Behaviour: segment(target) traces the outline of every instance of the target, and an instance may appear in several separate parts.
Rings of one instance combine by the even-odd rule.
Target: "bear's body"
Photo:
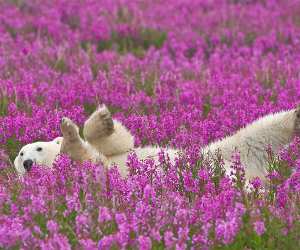
[[[208,145],[202,150],[203,154],[213,154],[218,151],[221,155],[225,163],[225,168],[228,174],[231,169],[230,168],[232,156],[236,149],[240,154],[241,163],[245,168],[245,174],[247,180],[257,176],[264,180],[267,170],[266,168],[268,163],[267,148],[270,147],[275,154],[282,148],[290,143],[295,135],[300,135],[299,130],[300,126],[299,121],[299,109],[291,109],[293,110],[283,111],[278,113],[270,114],[259,119],[241,129],[231,136],[223,138]]]
[[[61,130],[63,135],[63,139],[58,151],[58,147],[50,142],[39,142],[27,145],[22,148],[20,152],[33,150],[43,143],[46,151],[50,147],[55,147],[54,152],[58,154],[59,152],[68,154],[72,159],[81,161],[88,160],[95,162],[101,161],[103,165],[109,167],[117,165],[122,176],[126,176],[129,173],[126,165],[127,158],[130,153],[134,151],[137,155],[139,159],[151,158],[158,162],[158,153],[163,149],[169,156],[172,162],[178,156],[181,150],[148,146],[144,147],[134,148],[134,138],[128,130],[118,121],[112,120],[111,115],[107,108],[104,106],[95,111],[85,123],[83,132],[85,140],[80,137],[78,127],[69,118],[64,118],[61,125]],[[231,158],[234,151],[240,152],[241,161],[245,169],[247,180],[257,176],[264,178],[266,173],[267,159],[267,154],[266,149],[270,146],[274,153],[278,153],[281,148],[290,143],[293,137],[300,134],[300,112],[298,108],[290,110],[268,115],[259,119],[238,131],[233,135],[212,143],[202,149],[202,154],[205,156],[219,152],[224,160],[227,173],[230,173]],[[51,154],[31,159],[37,153],[29,152],[25,153],[33,162],[51,167],[55,157],[51,150]],[[16,170],[22,175],[26,172],[23,166],[26,157],[21,157],[19,153],[15,161]],[[47,156],[50,159],[42,159]]]

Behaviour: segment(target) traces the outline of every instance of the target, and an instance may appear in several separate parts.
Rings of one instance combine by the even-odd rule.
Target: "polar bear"
[[[61,128],[63,139],[57,139],[52,142],[38,142],[24,146],[21,150],[15,161],[15,165],[18,172],[22,174],[29,170],[33,163],[43,164],[47,166],[51,166],[57,154],[62,153],[68,154],[72,159],[81,161],[88,160],[95,162],[101,161],[103,165],[109,167],[117,165],[122,176],[126,176],[128,172],[126,164],[127,157],[130,152],[135,152],[139,159],[151,158],[158,162],[158,154],[162,149],[168,154],[172,163],[183,152],[179,149],[163,148],[151,146],[134,148],[134,136],[120,122],[113,120],[109,111],[105,106],[101,106],[93,113],[85,123],[83,131],[84,136],[84,140],[80,137],[78,128],[76,124],[68,118],[62,118]],[[211,157],[217,153],[221,155],[225,164],[225,170],[229,174],[231,170],[231,157],[236,150],[240,153],[241,162],[245,169],[245,176],[247,181],[254,177],[259,177],[264,180],[267,172],[267,149],[270,145],[274,153],[278,153],[281,148],[289,144],[295,136],[300,136],[300,108],[298,108],[267,115],[242,128],[232,135],[216,141],[201,149],[201,154],[205,157]],[[40,146],[43,150],[37,150]]]

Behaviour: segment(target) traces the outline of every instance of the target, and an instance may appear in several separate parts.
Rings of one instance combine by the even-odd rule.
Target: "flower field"
[[[269,189],[263,189],[260,179],[253,179],[251,192],[245,192],[243,177],[238,176],[235,183],[223,174],[222,161],[202,161],[198,151],[210,142],[228,135],[265,114],[295,107],[300,101],[300,2],[291,0],[158,0],[150,1],[128,0],[1,0],[0,5],[0,249],[237,249],[300,249],[300,140],[296,138],[290,146],[282,150],[279,155],[269,154]],[[60,135],[60,121],[63,116],[69,117],[82,127],[85,120],[100,103],[105,103],[116,118],[126,125],[135,137],[135,146],[156,145],[181,148],[186,152],[175,164],[171,164],[165,155],[160,155],[160,165],[164,171],[158,171],[154,161],[139,161],[133,154],[128,160],[130,175],[124,180],[115,168],[105,172],[103,166],[86,162],[79,164],[62,155],[57,158],[52,171],[36,165],[24,178],[18,178],[13,166],[14,159],[23,145],[39,140],[48,141]],[[238,156],[233,158],[232,168],[242,169]]]

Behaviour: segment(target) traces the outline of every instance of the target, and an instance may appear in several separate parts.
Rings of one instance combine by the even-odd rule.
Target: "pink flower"
[[[139,249],[150,250],[152,246],[151,241],[152,240],[148,237],[146,236],[142,236],[142,235],[138,237],[139,247]]]
[[[253,223],[254,229],[256,233],[260,236],[265,232],[265,226],[263,221],[257,221]]]
[[[83,249],[88,250],[95,250],[99,249],[97,247],[97,245],[93,240],[89,239],[82,239],[78,241],[80,242],[79,243]]]
[[[153,187],[150,187],[152,186],[148,184],[144,189],[144,196],[145,200],[146,200],[151,203],[151,202],[155,202],[155,191]]]
[[[59,229],[59,227],[57,223],[53,220],[49,220],[47,223],[47,227],[50,233],[53,234],[57,233]]]
[[[45,240],[47,241],[42,242],[41,246],[40,246],[42,250],[47,250],[47,249],[51,250],[62,249],[71,250],[71,247],[66,236],[59,234],[56,233],[51,237],[47,239]]]
[[[171,248],[174,244],[175,243],[175,239],[172,232],[170,231],[168,231],[164,233],[164,241],[167,248]]]
[[[108,235],[106,236],[105,236],[99,241],[98,246],[99,249],[110,249],[113,244],[115,243],[115,239],[114,239],[113,235]]]
[[[108,209],[109,208],[104,207],[100,207],[99,209],[98,222],[100,223],[104,223],[111,220],[112,218]]]
[[[258,189],[262,186],[262,182],[260,178],[258,177],[255,178],[251,180],[251,185],[252,183],[253,188],[257,190]]]

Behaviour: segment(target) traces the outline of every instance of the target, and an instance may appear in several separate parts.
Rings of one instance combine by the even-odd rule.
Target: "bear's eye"
[[[39,147],[35,150],[40,151],[42,151],[42,149],[43,148]]]
[[[23,156],[25,154],[22,152],[21,151],[20,156]]]

